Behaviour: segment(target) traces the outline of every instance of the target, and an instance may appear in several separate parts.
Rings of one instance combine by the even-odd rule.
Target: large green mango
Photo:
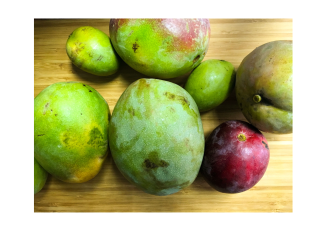
[[[181,87],[173,83],[167,81],[154,79],[139,79],[128,87],[121,96],[116,105],[113,112],[109,127],[109,143],[113,159],[118,168],[126,178],[144,191],[151,194],[158,195],[165,195],[172,194],[188,186],[195,180],[200,168],[204,152],[204,134],[200,115],[196,104],[188,92]]]
[[[108,128],[110,113],[108,105],[104,98],[92,87],[82,83],[76,82],[59,82],[49,86],[39,93],[34,100],[34,155],[36,159],[45,170],[53,176],[65,182],[76,183],[86,182],[98,174],[107,155],[108,145]]]
[[[185,19],[181,18],[147,19],[111,19],[109,28],[111,41],[115,50],[122,59],[131,67],[137,71],[150,77],[155,78],[167,79],[185,75],[199,65],[205,56],[209,46],[210,32],[210,23],[208,19]]]

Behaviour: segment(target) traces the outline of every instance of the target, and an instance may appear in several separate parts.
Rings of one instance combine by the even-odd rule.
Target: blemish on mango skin
[[[148,158],[144,160],[143,164],[142,164],[144,169],[145,168],[146,170],[155,169],[161,167],[163,167],[164,168],[169,166],[169,163],[164,160],[160,159],[159,160],[159,156],[157,152],[151,152],[148,156]]]
[[[195,63],[199,60],[200,56],[201,55],[198,55],[194,58],[193,63]]]
[[[167,97],[172,100],[176,100],[181,102],[183,104],[189,104],[189,102],[185,97],[178,95],[173,94],[169,92],[166,92],[163,94]]]
[[[48,101],[44,107],[43,114],[44,115],[45,115],[47,110],[49,106],[49,102]]]
[[[135,54],[136,52],[136,51],[139,47],[139,45],[135,42],[132,47],[132,48],[134,51]]]
[[[100,55],[97,60],[97,61],[101,61],[103,57],[104,56]]]
[[[98,147],[105,146],[107,145],[107,141],[104,140],[104,136],[103,135],[98,128],[94,127],[90,132],[89,134],[90,138],[88,142],[86,143],[92,146]]]
[[[129,107],[128,112],[133,116],[135,116],[135,112],[134,109],[130,108]]]

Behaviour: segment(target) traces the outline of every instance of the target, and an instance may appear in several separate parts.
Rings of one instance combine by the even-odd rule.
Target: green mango
[[[210,23],[208,19],[185,19],[181,18],[147,19],[111,19],[109,27],[111,41],[115,50],[118,54],[130,67],[143,74],[153,78],[168,79],[178,77],[186,74],[199,65],[205,56],[208,49],[210,36]]]
[[[114,108],[109,127],[109,143],[112,156],[116,165],[125,178],[147,193],[161,196],[172,194],[190,185],[196,178],[200,168],[204,152],[204,134],[201,120],[197,106],[192,97],[181,87],[173,83],[167,81],[155,79],[139,79],[128,87],[121,96]]]
[[[46,182],[48,174],[44,169],[37,161],[34,157],[34,194],[38,193],[44,186]]]
[[[46,88],[37,95],[34,100],[34,157],[46,171],[56,178],[65,182],[74,183],[81,183],[90,180],[98,174],[107,155],[108,147],[108,127],[110,116],[109,106],[105,100],[95,89],[88,85],[77,82],[59,82],[51,85]]]
[[[230,62],[222,60],[211,59],[203,62],[197,67],[194,69],[188,78],[185,87],[186,91],[193,97],[198,107],[200,112],[211,110],[219,105],[226,100],[226,99],[231,93],[234,88],[235,84],[235,77],[236,73],[234,67]]]
[[[243,59],[237,71],[236,80],[236,96],[238,104],[246,119],[252,124],[260,130],[268,133],[285,134],[292,133],[293,127],[293,42],[286,40],[268,42],[260,46],[255,49]]]
[[[84,26],[76,29],[70,34],[66,44],[66,51],[68,56],[74,65],[86,72],[99,76],[106,76],[111,75],[117,72],[119,68],[120,63],[119,59],[112,46],[109,37],[105,33],[98,29],[94,28],[90,26]]]

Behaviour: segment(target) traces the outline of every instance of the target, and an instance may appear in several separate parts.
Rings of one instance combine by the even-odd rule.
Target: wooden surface
[[[281,135],[263,133],[268,140],[270,151],[270,161],[266,173],[257,185],[245,192],[237,194],[228,194],[220,193],[210,187],[199,173],[193,184],[177,193],[167,196],[154,196],[143,192],[126,180],[116,167],[109,153],[101,171],[94,179],[82,184],[71,184],[62,182],[49,175],[48,179],[43,189],[34,196],[34,212],[41,212],[293,212],[293,193],[292,164],[293,134]],[[98,77],[84,72],[73,66],[66,53],[65,47],[68,36],[77,27],[89,25],[97,28],[109,35],[109,19],[55,20],[43,20],[35,19],[34,24],[34,97],[46,87],[56,82],[67,81],[78,81],[86,83],[96,89],[107,101],[112,112],[119,97],[130,83],[145,76],[135,71],[124,63],[117,74],[107,77]],[[270,41],[286,39],[292,40],[292,19],[210,19],[211,27],[211,35],[209,49],[204,60],[211,59],[221,59],[229,61],[237,68],[244,57],[258,46]],[[205,134],[206,138],[211,131],[224,121],[231,120],[246,120],[237,105],[234,91],[227,100],[214,110],[201,114]],[[183,86],[188,76],[169,80]]]

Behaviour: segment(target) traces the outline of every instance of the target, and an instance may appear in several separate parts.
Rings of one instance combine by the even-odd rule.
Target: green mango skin
[[[112,46],[109,38],[106,34],[98,29],[94,28],[90,26],[84,26],[76,29],[70,34],[66,44],[66,51],[68,56],[74,65],[86,72],[99,76],[106,76],[111,75],[117,72],[119,68],[120,63],[119,59]]]
[[[153,78],[168,79],[178,77],[186,74],[199,65],[205,56],[208,49],[210,36],[210,24],[208,19],[174,19],[110,19],[110,37],[114,48],[119,55],[130,67],[143,74]]]
[[[48,174],[44,169],[37,161],[34,157],[34,194],[38,193],[44,186],[46,182]]]
[[[172,194],[188,186],[194,181],[198,174],[201,164],[204,152],[205,145],[203,127],[197,106],[192,97],[181,87],[173,83],[167,81],[155,79],[139,79],[128,87],[120,97],[113,111],[109,127],[109,143],[112,156],[116,165],[125,178],[147,193],[160,196]]]
[[[293,127],[293,42],[287,41],[274,41],[261,45],[244,58],[237,71],[236,80],[236,96],[238,104],[247,120],[260,130],[268,133],[285,134],[292,133]],[[258,103],[256,97],[260,97],[261,100]]]
[[[199,111],[203,112],[211,110],[218,106],[225,101],[232,91],[235,85],[235,79],[236,73],[233,65],[227,61],[221,60],[211,59],[203,62],[197,67],[193,70],[188,79],[185,85],[186,90],[194,99],[197,104]]]
[[[104,98],[94,89],[90,86],[79,82],[59,82],[51,85],[46,88],[37,95],[34,100],[34,157],[47,172],[56,178],[65,182],[74,183],[80,183],[88,181],[98,174],[107,155],[108,147],[108,126],[110,118],[110,113],[108,105]]]

